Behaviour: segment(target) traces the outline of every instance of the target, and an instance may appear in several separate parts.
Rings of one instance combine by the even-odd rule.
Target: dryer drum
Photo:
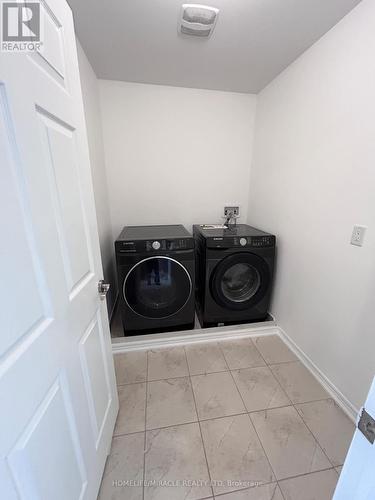
[[[244,310],[255,305],[262,299],[269,289],[271,278],[268,266],[262,258],[249,252],[232,254],[218,263],[212,275],[210,286],[212,295],[217,303],[228,309],[237,310]]]
[[[124,299],[130,308],[137,314],[146,318],[165,318],[173,315],[179,312],[185,305],[191,296],[192,290],[192,285],[190,276],[185,267],[180,263],[172,258],[161,256],[157,256],[149,258],[143,259],[130,269],[124,281],[123,288],[123,293]]]

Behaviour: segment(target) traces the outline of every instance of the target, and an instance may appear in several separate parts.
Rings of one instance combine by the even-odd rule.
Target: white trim
[[[356,423],[359,411],[342,393],[322,372],[309,357],[296,344],[275,321],[270,321],[261,323],[216,327],[181,332],[172,332],[146,335],[134,336],[126,338],[116,338],[112,339],[112,349],[113,353],[118,353],[181,345],[196,343],[234,339],[273,335],[278,335],[294,353],[303,364],[325,389],[351,420]]]
[[[112,339],[112,349],[113,353],[118,353],[139,350],[153,349],[153,348],[174,346],[182,344],[189,344],[223,340],[224,339],[231,339],[260,336],[265,335],[274,335],[279,333],[278,328],[273,320],[259,323],[237,325],[198,329],[188,331],[172,332],[135,336],[124,338],[121,337]]]
[[[296,344],[285,332],[282,328],[278,327],[280,337],[288,346],[310,372],[326,390],[351,420],[356,423],[359,411],[342,393],[322,372],[309,357]]]

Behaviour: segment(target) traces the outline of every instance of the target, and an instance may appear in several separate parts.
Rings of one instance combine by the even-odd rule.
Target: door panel
[[[56,16],[44,1],[41,4],[41,9],[44,21],[44,44],[43,51],[33,54],[36,60],[43,68],[45,70],[61,84],[63,84],[65,79],[65,74],[64,37],[63,27]]]
[[[59,500],[83,498],[87,483],[86,474],[74,419],[71,409],[66,406],[71,406],[67,388],[64,398],[63,391],[64,380],[59,377],[48,391],[45,397],[23,432],[8,455],[8,460],[13,477],[22,496],[26,498],[52,498]],[[40,443],[48,439],[50,445],[41,452]],[[61,471],[56,484],[56,464],[58,464]]]
[[[98,447],[105,423],[107,415],[112,403],[110,387],[110,377],[108,371],[108,366],[106,358],[105,343],[99,310],[81,339],[80,347],[81,364],[88,400],[92,428],[96,446]]]
[[[0,272],[5,284],[0,290],[2,334],[0,338],[0,398],[2,409],[2,427],[0,437],[0,473],[2,498],[35,499],[92,500],[96,497],[110,444],[118,406],[108,321],[105,302],[99,300],[97,285],[102,273],[77,58],[71,11],[64,0],[44,0],[42,11],[46,13],[44,49],[42,54],[22,54],[0,53],[0,142],[2,191],[0,216],[2,236]]]
[[[56,219],[65,272],[70,298],[78,291],[77,287],[84,285],[83,281],[93,277],[91,253],[88,246],[88,232],[86,227],[84,209],[82,205],[80,181],[77,166],[75,131],[68,125],[61,122],[57,117],[50,118],[40,108],[37,112],[41,123],[41,141],[45,144],[46,172],[50,180]]]
[[[6,284],[11,284],[15,276],[22,275],[22,285],[15,288],[13,296],[4,289],[1,295],[1,311],[2,334],[0,338],[0,356],[25,335],[30,334],[35,330],[40,328],[44,320],[50,316],[48,294],[44,289],[45,281],[38,254],[35,244],[35,238],[29,212],[29,204],[26,196],[22,169],[19,164],[15,142],[14,129],[11,120],[4,83],[0,87],[0,155],[2,163],[1,173],[2,195],[2,203],[12,212],[12,226],[8,226],[9,212],[4,210],[0,210],[0,217],[3,243],[0,250],[1,261],[7,263],[3,268],[2,278]],[[22,315],[17,314],[20,303],[25,305]]]

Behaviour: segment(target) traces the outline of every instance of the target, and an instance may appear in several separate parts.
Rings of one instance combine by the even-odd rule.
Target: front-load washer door
[[[212,274],[210,286],[212,295],[216,302],[223,307],[234,310],[245,310],[255,305],[262,299],[269,289],[271,282],[271,275],[267,264],[260,256],[247,252],[242,252],[228,256],[218,263]]]
[[[128,305],[134,312],[143,317],[153,319],[160,319],[169,317],[179,312],[185,305],[189,299],[192,293],[192,282],[189,274],[185,267],[177,261],[169,257],[160,256],[156,256],[145,259],[134,265],[125,278],[123,285],[123,293],[124,299]]]

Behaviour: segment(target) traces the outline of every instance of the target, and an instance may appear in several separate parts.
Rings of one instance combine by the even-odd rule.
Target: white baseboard
[[[166,347],[196,343],[213,342],[224,340],[271,335],[279,335],[281,338],[310,372],[320,383],[354,423],[356,422],[359,411],[341,392],[322,372],[313,362],[277,324],[274,320],[268,322],[198,329],[180,332],[173,332],[126,337],[121,337],[112,339],[112,349],[113,353],[118,353]]]
[[[341,392],[322,372],[313,362],[295,343],[284,331],[282,328],[278,327],[280,337],[288,346],[310,372],[319,382],[354,423],[356,422],[359,411]]]
[[[124,338],[112,338],[112,349],[114,353],[127,352],[137,350],[143,350],[164,347],[176,346],[176,345],[218,341],[225,339],[235,339],[249,337],[254,337],[264,335],[271,335],[278,334],[278,328],[273,320],[265,322],[249,324],[197,329],[188,331],[172,332],[135,336]]]

